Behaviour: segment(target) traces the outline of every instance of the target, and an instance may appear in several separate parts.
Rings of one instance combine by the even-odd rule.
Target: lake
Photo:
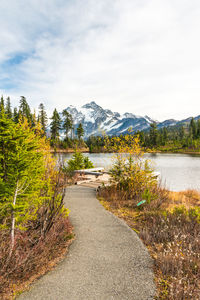
[[[152,154],[148,153],[144,155],[144,157],[151,160],[154,166],[156,171],[157,171],[161,174],[161,178],[162,184],[166,186],[169,190],[178,191],[188,189],[200,189],[200,156],[195,155],[181,154],[167,154],[163,153],[159,154]],[[93,163],[95,167],[103,167],[108,170],[111,167],[112,163],[113,154],[107,153],[93,153],[91,154],[87,153],[83,155],[88,156]],[[61,154],[64,159],[69,159],[73,154],[67,154],[63,153],[65,154]]]

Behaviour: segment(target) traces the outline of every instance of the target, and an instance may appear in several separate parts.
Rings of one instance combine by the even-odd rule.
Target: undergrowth
[[[53,225],[44,238],[41,238],[40,228],[37,223],[37,220],[33,221],[29,224],[29,229],[22,231],[18,230],[16,233],[16,242],[11,259],[8,262],[9,252],[10,250],[9,235],[8,231],[0,231],[0,299],[12,299],[23,290],[34,280],[42,275],[52,268],[62,257],[65,253],[73,237],[71,225],[65,215],[60,215],[56,217]]]
[[[196,198],[191,202],[196,205],[189,207],[170,205],[172,201],[168,192],[159,188],[158,193],[160,197],[156,198],[156,202],[152,201],[147,205],[139,209],[132,200],[125,200],[120,193],[116,190],[116,186],[111,186],[100,189],[98,196],[105,208],[111,211],[118,216],[124,219],[133,230],[137,233],[149,250],[154,260],[154,264],[157,287],[157,299],[183,299],[200,299],[200,209],[197,194],[199,192],[184,192],[188,196],[195,195]]]

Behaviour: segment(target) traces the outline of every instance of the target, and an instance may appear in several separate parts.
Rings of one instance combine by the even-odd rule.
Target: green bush
[[[70,176],[72,176],[74,171],[76,170],[92,168],[94,167],[93,163],[89,160],[89,158],[85,156],[80,152],[76,151],[73,155],[71,159],[67,161],[67,166],[64,166],[63,171],[69,175]]]

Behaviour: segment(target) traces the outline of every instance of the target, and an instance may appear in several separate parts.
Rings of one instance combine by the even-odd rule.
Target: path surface
[[[66,257],[55,269],[44,276],[35,283],[28,292],[21,295],[18,299],[23,300],[63,300],[91,300],[99,299],[97,300],[123,299],[138,300],[153,299],[155,289],[153,281],[152,262],[146,249],[135,233],[123,222],[104,209],[96,198],[94,188],[76,186],[68,188],[65,200],[66,207],[71,209],[70,217],[76,235],[76,239],[72,244]]]

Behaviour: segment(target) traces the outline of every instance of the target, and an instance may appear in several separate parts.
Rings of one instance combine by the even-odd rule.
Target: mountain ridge
[[[104,134],[111,135],[117,135],[124,134],[128,133],[129,128],[132,127],[132,131],[133,133],[137,131],[146,130],[150,129],[150,124],[154,121],[157,125],[158,129],[165,127],[171,127],[187,123],[192,119],[192,117],[182,120],[169,119],[159,122],[153,119],[146,115],[144,116],[136,115],[130,112],[128,112],[121,114],[118,112],[114,112],[109,109],[104,109],[94,101],[85,104],[78,109],[75,106],[71,105],[67,107],[67,111],[71,114],[74,122],[75,130],[79,124],[82,123],[85,132],[84,137],[85,139],[91,135],[100,135]],[[196,120],[200,119],[200,115],[193,118]]]

